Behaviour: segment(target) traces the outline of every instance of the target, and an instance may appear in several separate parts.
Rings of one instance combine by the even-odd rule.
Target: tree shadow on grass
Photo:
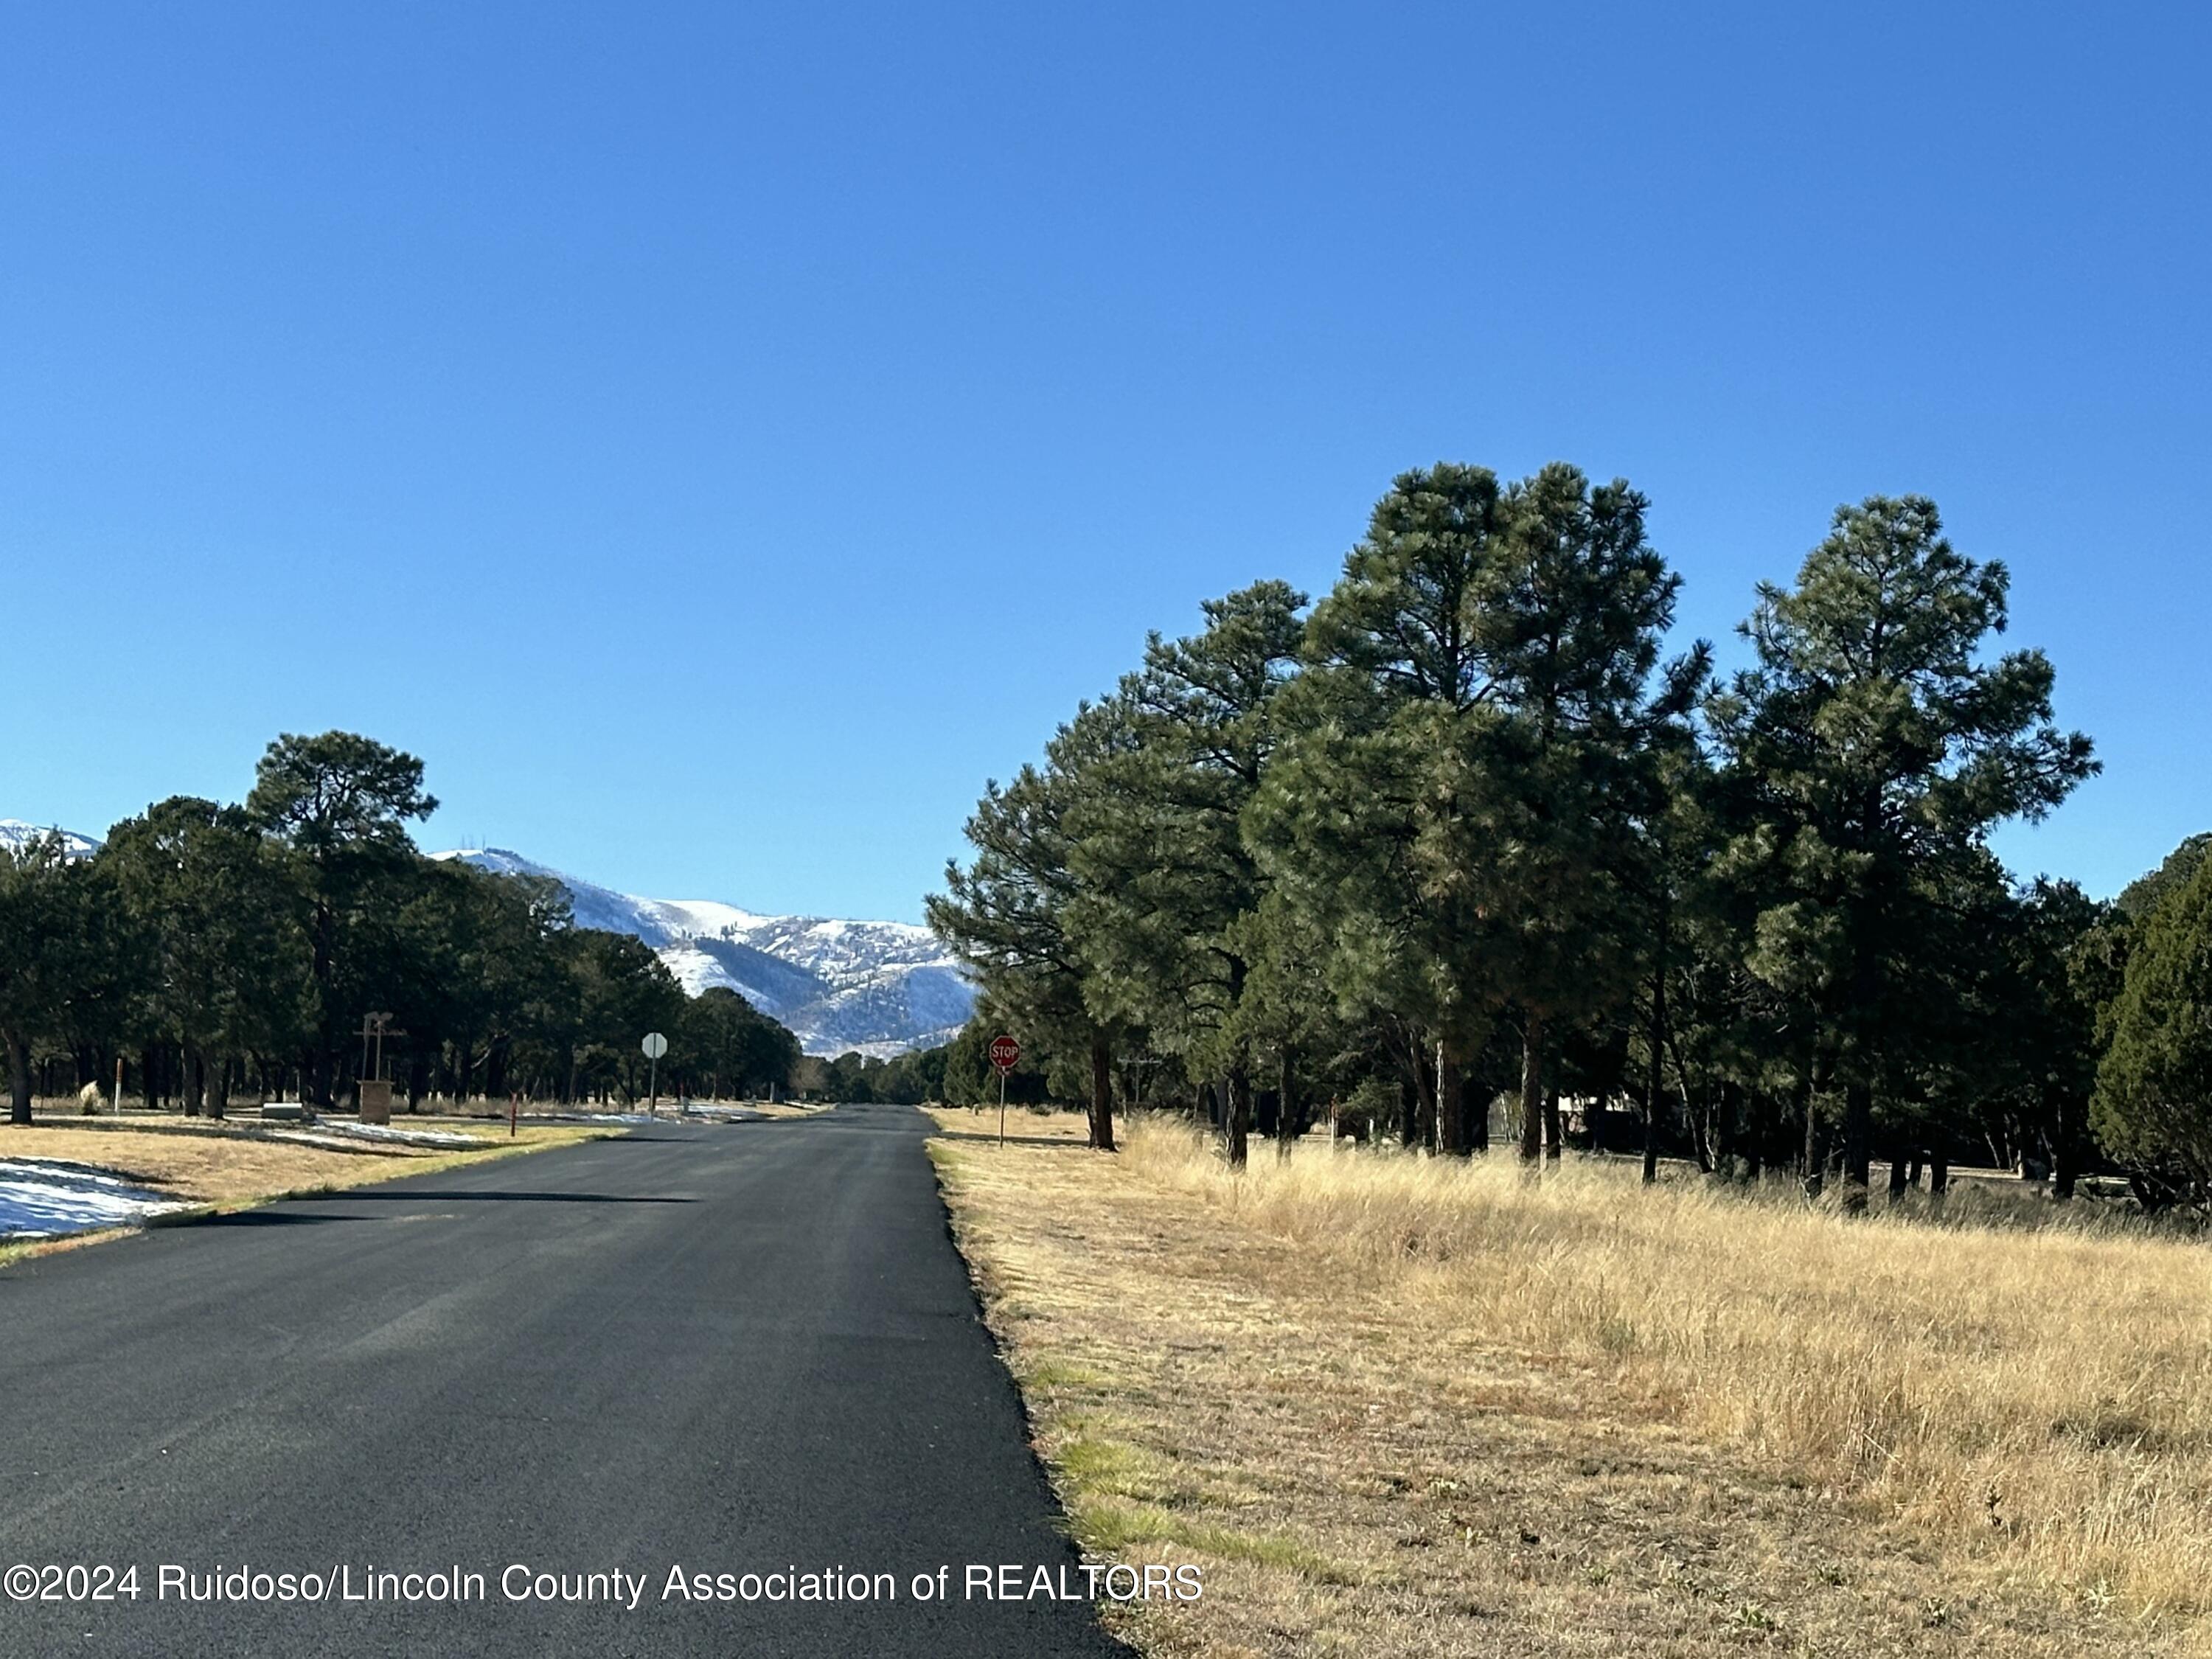
[[[1087,1140],[1022,1134],[1010,1131],[1004,1138],[1006,1145],[1048,1147],[1080,1152],[1091,1151]],[[934,1132],[935,1137],[949,1140],[996,1145],[1000,1139],[995,1131],[962,1131],[939,1128]]]

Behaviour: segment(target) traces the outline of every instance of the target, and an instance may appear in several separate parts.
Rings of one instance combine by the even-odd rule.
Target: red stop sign
[[[1000,1073],[1010,1073],[1018,1063],[1020,1054],[1019,1043],[1012,1036],[1001,1035],[993,1039],[988,1047],[988,1053],[990,1062]]]

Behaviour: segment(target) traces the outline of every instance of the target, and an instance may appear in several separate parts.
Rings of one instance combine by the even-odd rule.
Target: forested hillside
[[[7,1052],[13,1120],[29,1121],[33,1097],[112,1084],[121,1059],[128,1091],[219,1116],[237,1091],[337,1104],[366,1060],[382,1069],[404,1099],[637,1097],[647,1083],[640,1037],[657,1029],[671,1039],[659,1076],[665,1090],[730,1094],[788,1085],[799,1057],[793,1034],[725,988],[689,999],[653,949],[630,935],[576,926],[561,884],[422,856],[406,829],[434,809],[419,760],[366,738],[337,732],[272,743],[242,805],[173,797],[116,826],[95,853],[82,837],[24,832],[0,843],[0,1040]],[[362,1030],[369,1014],[391,1016],[373,1061]]]
[[[1133,671],[1059,726],[1041,763],[988,787],[929,917],[983,987],[980,1021],[1025,1039],[1030,1090],[1089,1098],[1094,1144],[1111,1147],[1115,1103],[1181,1100],[1212,1114],[1234,1164],[1256,1130],[1288,1144],[1317,1114],[1448,1155],[1487,1151],[1494,1121],[1531,1162],[1569,1145],[1687,1156],[1723,1174],[1792,1170],[1863,1206],[1875,1160],[1940,1189],[1955,1158],[2047,1167],[2060,1198],[2100,1163],[2125,1169],[2147,1204],[2212,1198],[2212,1042],[2184,1012],[2203,1005],[2212,891],[2197,841],[2113,904],[2058,879],[2016,878],[1989,849],[1999,825],[2044,817],[2097,769],[2087,738],[2054,720],[2052,665],[2034,648],[1999,649],[2009,597],[2005,565],[1954,550],[1929,500],[1876,496],[1841,509],[1790,581],[1760,584],[1741,628],[1746,665],[1721,675],[1705,642],[1669,642],[1680,580],[1648,539],[1643,495],[1556,465],[1520,481],[1447,464],[1397,477],[1331,591],[1316,600],[1270,580],[1206,603],[1198,634],[1150,641]],[[947,1073],[957,1099],[968,1071],[957,1044]]]

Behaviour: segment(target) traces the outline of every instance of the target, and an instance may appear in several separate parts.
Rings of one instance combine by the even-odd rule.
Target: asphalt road
[[[136,1599],[0,1602],[0,1654],[1103,1655],[1115,1652],[1084,1601],[969,1599],[968,1565],[1044,1565],[1082,1583],[947,1228],[913,1109],[860,1105],[802,1121],[646,1127],[629,1136],[254,1212],[27,1262],[0,1273],[0,1565],[137,1567]],[[896,1600],[687,1600],[666,1595],[672,1568],[716,1595],[788,1570],[895,1575]],[[396,1583],[370,1576],[454,1572],[482,1601],[344,1600]],[[195,1592],[258,1591],[240,1570],[324,1577],[321,1601],[196,1600]],[[507,1600],[544,1576],[623,1601]],[[944,1568],[949,1596],[916,1600],[914,1581]]]

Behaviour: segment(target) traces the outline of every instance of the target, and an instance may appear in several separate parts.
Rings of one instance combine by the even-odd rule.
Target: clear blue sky
[[[444,805],[424,842],[490,842],[628,890],[822,913],[915,918],[985,776],[1008,775],[1073,706],[1131,664],[1147,628],[1188,630],[1200,599],[1267,574],[1324,588],[1394,471],[1447,457],[1520,473],[1557,457],[1649,492],[1657,542],[1686,578],[1684,631],[1725,637],[1760,576],[1788,577],[1837,502],[1880,490],[1935,495],[1962,550],[2012,566],[2015,640],[2053,654],[2063,720],[2093,733],[2106,769],[2042,830],[2002,839],[2008,860],[2110,891],[2212,817],[2204,763],[2208,404],[2208,27],[2200,8],[1808,7],[428,5],[11,6],[0,31],[0,812],[94,830],[172,792],[239,797],[275,733],[350,726],[421,753]]]

